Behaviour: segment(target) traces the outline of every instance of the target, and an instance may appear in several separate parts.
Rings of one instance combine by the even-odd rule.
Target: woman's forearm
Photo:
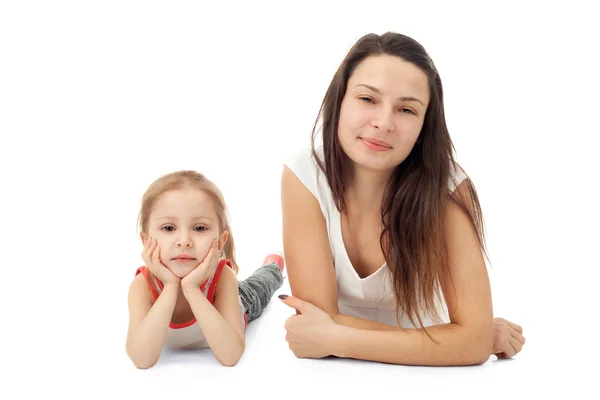
[[[493,325],[478,328],[466,327],[451,323],[427,327],[428,332],[438,343],[434,342],[423,330],[397,328],[386,330],[371,330],[364,328],[354,328],[340,324],[336,337],[331,340],[332,355],[339,357],[375,361],[395,364],[437,366],[466,365],[472,365],[484,363],[489,359],[493,340]],[[356,324],[369,325],[366,323],[354,320]]]
[[[337,324],[353,328],[360,329],[382,331],[395,331],[403,329],[401,327],[395,326],[365,319],[348,315],[342,314],[338,314],[333,317],[333,319]]]

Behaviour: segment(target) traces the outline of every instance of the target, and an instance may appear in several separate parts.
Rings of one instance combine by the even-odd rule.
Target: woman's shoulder
[[[319,170],[318,164],[310,147],[302,147],[294,150],[288,154],[283,164],[288,167],[293,172],[297,174],[309,172],[311,173],[316,172]],[[315,151],[320,160],[322,160],[322,149],[318,147]]]
[[[463,168],[457,161],[450,163],[450,171],[448,183],[448,187],[450,192],[454,192],[457,187],[466,179],[469,177],[466,172]]]
[[[288,154],[283,164],[307,187],[307,189],[317,196],[318,189],[322,190],[323,183],[326,182],[311,148],[299,148]],[[318,158],[322,161],[322,150],[318,148],[314,150]]]
[[[327,216],[333,206],[333,202],[331,190],[327,181],[326,177],[320,168],[315,155],[321,162],[323,159],[323,152],[322,147],[317,147],[313,153],[312,148],[302,148],[296,149],[289,154],[285,160],[284,164],[300,182],[317,200],[324,215]]]

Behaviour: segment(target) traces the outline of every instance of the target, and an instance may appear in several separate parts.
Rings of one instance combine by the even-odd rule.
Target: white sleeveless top
[[[175,324],[171,322],[169,325],[168,331],[164,346],[168,348],[177,349],[189,349],[208,348],[209,346],[199,326],[196,322],[196,317],[184,323]],[[230,260],[222,259],[219,263],[213,274],[199,288],[212,305],[214,301],[214,295],[222,270],[227,266],[231,267]],[[136,274],[143,273],[154,300],[157,299],[164,286],[161,281],[154,277],[149,277],[147,266],[142,266],[136,270]],[[246,311],[238,294],[238,299],[242,321],[242,326],[247,327],[247,318]]]
[[[385,263],[374,273],[364,278],[360,278],[350,261],[343,241],[340,214],[335,205],[332,193],[325,177],[313,158],[309,148],[303,148],[292,154],[284,164],[290,169],[314,196],[317,200],[326,223],[328,236],[336,275],[338,295],[338,306],[340,313],[392,325],[408,328],[415,327],[410,322],[407,316],[400,316],[400,325],[396,315],[396,304],[391,284],[391,273]],[[449,182],[449,188],[453,191],[466,176],[463,170],[453,172]],[[448,322],[447,311],[445,305],[441,303],[438,307],[442,320]],[[429,326],[435,324],[432,320],[421,314],[424,326]],[[319,157],[323,160],[323,152],[321,147],[316,150]]]

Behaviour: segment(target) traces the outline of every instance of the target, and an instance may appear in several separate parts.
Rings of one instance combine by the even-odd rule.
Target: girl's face
[[[221,251],[227,239],[227,232],[220,232],[220,220],[216,212],[212,199],[203,191],[195,189],[184,189],[165,192],[158,198],[149,217],[148,226],[148,235],[157,240],[160,251],[161,262],[176,276],[183,278],[203,261],[209,250],[213,239],[218,239],[218,250]]]
[[[428,80],[424,72],[415,65],[395,56],[384,55],[368,57],[360,63],[348,81],[346,92],[341,105],[338,129],[338,135],[341,146],[346,155],[358,166],[374,171],[389,171],[399,165],[410,153],[420,133],[429,101]]]

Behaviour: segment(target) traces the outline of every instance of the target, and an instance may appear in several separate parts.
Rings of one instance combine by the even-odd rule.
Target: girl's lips
[[[196,258],[181,256],[173,258],[174,261],[183,262],[194,261],[195,259]]]

